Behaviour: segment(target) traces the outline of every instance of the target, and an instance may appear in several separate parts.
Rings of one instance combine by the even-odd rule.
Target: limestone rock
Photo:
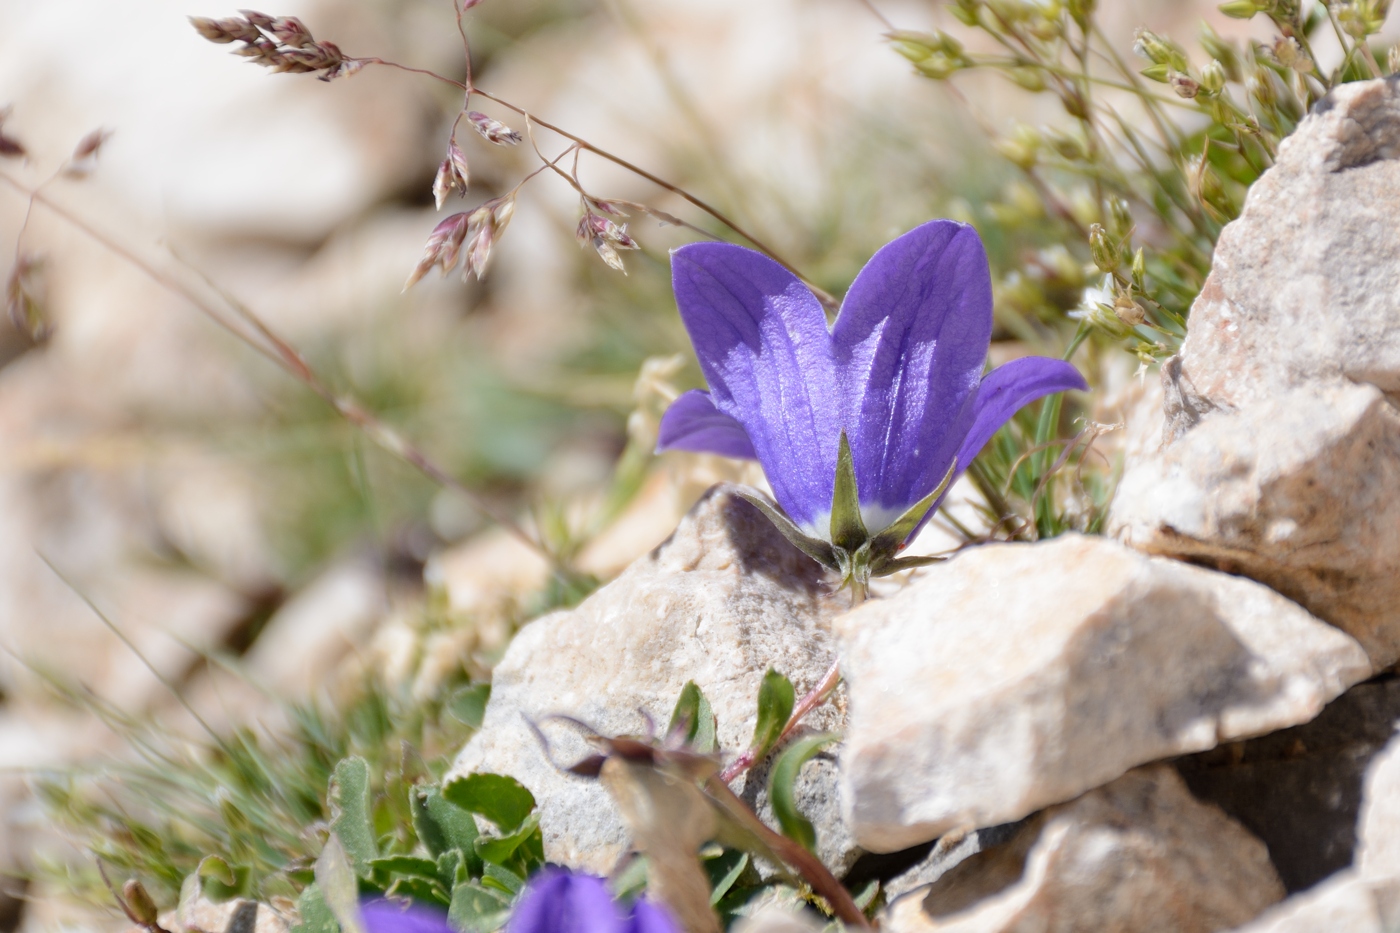
[[[1364,804],[1357,830],[1359,841],[1356,866],[1339,872],[1309,892],[1287,899],[1238,932],[1241,933],[1314,933],[1318,931],[1337,931],[1341,933],[1385,933],[1400,927],[1400,842],[1396,842],[1400,823],[1400,741],[1392,740],[1383,753],[1375,757],[1367,770]]]
[[[1211,933],[1248,920],[1282,897],[1284,891],[1260,842],[1216,808],[1196,801],[1170,767],[1158,765],[1132,771],[1110,784],[1033,818],[1006,844],[980,852],[954,867],[933,884],[893,902],[884,927],[892,933],[992,933],[1033,930],[1054,933],[1088,930],[1111,933]]]
[[[1182,353],[1162,367],[1165,424],[1161,451],[1130,458],[1109,519],[1111,533],[1148,552],[1184,557],[1261,580],[1359,639],[1378,669],[1400,658],[1400,510],[1400,412],[1393,403],[1400,381],[1400,230],[1392,221],[1400,205],[1400,84],[1379,80],[1342,86],[1325,98],[1282,145],[1277,163],[1250,190],[1242,215],[1223,231],[1214,254],[1212,273],[1194,305]]]
[[[1400,679],[1389,678],[1358,684],[1328,705],[1312,722],[1242,742],[1224,744],[1212,750],[1178,760],[1175,765],[1195,796],[1219,806],[1265,843],[1287,890],[1299,892],[1354,864],[1367,769],[1391,740],[1400,717]]]
[[[832,597],[818,565],[790,546],[754,508],[717,487],[684,519],[671,538],[573,610],[552,614],[529,624],[516,636],[494,673],[493,689],[482,727],[458,757],[451,774],[485,771],[511,774],[532,790],[541,807],[548,859],[606,874],[626,850],[627,836],[613,803],[599,783],[560,773],[548,760],[526,723],[565,713],[606,734],[638,734],[648,728],[646,717],[663,729],[685,682],[695,680],[717,714],[719,747],[732,753],[747,747],[755,724],[758,684],[769,666],[790,677],[799,694],[817,684],[834,661],[828,623],[846,602]],[[838,819],[833,762],[816,760],[804,770],[797,797],[817,828],[823,857],[839,867],[853,848]],[[588,752],[576,732],[556,722],[541,722],[557,761],[570,764]],[[844,718],[839,708],[825,707],[809,718],[813,730],[839,728]],[[742,795],[761,806],[760,773]]]
[[[1108,782],[1138,765],[1310,720],[1331,699],[1371,671],[1357,642],[1256,583],[1172,561],[1146,557],[1106,539],[1069,535],[1038,544],[1002,544],[975,548],[931,569],[896,597],[866,604],[835,622],[852,711],[842,758],[842,803],[859,844],[874,851],[895,851],[952,830],[1008,822]]]
[[[1129,467],[1115,497],[1113,531],[1126,542],[1149,551],[1204,560],[1264,582],[1356,637],[1379,669],[1400,658],[1400,626],[1393,608],[1400,602],[1400,411],[1374,386],[1338,383],[1287,391],[1243,410],[1211,416],[1153,457]]]
[[[1212,273],[1192,310],[1178,376],[1171,381],[1222,409],[1236,409],[1270,398],[1279,391],[1323,380],[1343,379],[1372,384],[1386,392],[1400,391],[1400,232],[1393,220],[1400,208],[1400,82],[1379,80],[1344,85],[1331,92],[1281,145],[1276,164],[1251,187],[1241,216],[1222,232],[1213,255]]]

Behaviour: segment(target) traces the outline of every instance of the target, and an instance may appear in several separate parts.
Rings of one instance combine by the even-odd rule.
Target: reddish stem
[[[774,743],[774,747],[782,743],[801,723],[806,716],[825,701],[841,680],[839,661],[835,661],[818,684],[798,701],[778,738]],[[751,747],[720,772],[719,777],[726,785],[755,765],[761,749]]]

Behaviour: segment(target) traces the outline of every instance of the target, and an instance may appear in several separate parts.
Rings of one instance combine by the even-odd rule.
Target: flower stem
[[[804,718],[827,699],[839,683],[841,678],[839,661],[835,661],[820,682],[797,702],[788,720],[778,738],[773,744],[774,749],[781,744],[801,723]],[[747,750],[720,772],[719,777],[726,785],[750,769],[757,763],[758,750],[753,747]]]

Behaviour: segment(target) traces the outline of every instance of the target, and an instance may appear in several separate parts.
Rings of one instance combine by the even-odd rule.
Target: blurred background
[[[0,258],[35,260],[27,288],[51,333],[41,339],[0,323],[0,876],[0,930],[120,924],[116,915],[73,914],[60,889],[27,880],[37,860],[70,858],[33,794],[34,778],[126,753],[124,722],[195,734],[191,709],[218,731],[243,723],[277,729],[282,701],[336,703],[337,684],[372,669],[414,697],[486,677],[514,625],[579,595],[552,583],[546,562],[484,519],[466,499],[384,452],[302,385],[213,323],[187,300],[14,187],[0,184]],[[434,276],[401,291],[438,219],[506,192],[539,164],[530,142],[497,148],[465,128],[458,136],[472,170],[469,195],[436,212],[430,188],[462,96],[451,85],[376,65],[332,83],[269,73],[200,38],[186,17],[236,15],[214,0],[0,0],[0,131],[25,151],[0,161],[0,173],[46,195],[165,275],[237,297],[298,348],[333,389],[353,396],[460,479],[538,531],[590,578],[605,579],[659,542],[709,482],[754,475],[714,459],[650,457],[656,418],[675,391],[701,384],[669,292],[667,251],[698,234],[633,212],[624,276],[575,240],[579,195],[549,172],[529,181],[482,281]],[[837,296],[880,244],[929,217],[984,218],[984,204],[1034,213],[986,131],[1064,118],[1056,102],[990,74],[968,74],[955,92],[919,76],[882,36],[889,27],[859,0],[485,0],[466,15],[479,86],[706,199]],[[294,16],[353,56],[376,56],[462,80],[463,54],[450,0],[284,0],[267,14]],[[1039,242],[1040,299],[1007,294],[1005,274],[1026,265],[1026,243],[980,223],[1000,279],[996,358],[1063,347],[1065,314],[1088,283],[1087,250]],[[1099,18],[1108,40],[1128,56],[1137,25],[1190,38],[1203,17],[1229,38],[1266,34],[1264,24],[1229,20],[1198,0],[1104,0]],[[725,230],[676,196],[588,153],[578,175],[591,194],[640,201],[723,236]],[[1110,423],[1133,403],[1133,357],[1089,346],[1080,359],[1099,389],[1093,418]],[[941,3],[875,3],[900,28],[939,29],[952,21]],[[111,131],[87,177],[52,177],[86,133]],[[472,105],[525,133],[521,117],[481,99]],[[534,141],[552,159],[567,141],[536,127]]]

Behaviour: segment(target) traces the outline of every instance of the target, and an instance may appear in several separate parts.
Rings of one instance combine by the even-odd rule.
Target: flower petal
[[[361,917],[367,933],[452,933],[445,913],[427,906],[416,904],[401,904],[382,898],[364,901],[360,906]]]
[[[842,376],[843,416],[854,454],[861,499],[871,530],[876,532],[938,486],[972,421],[972,405],[988,349],[992,325],[992,298],[989,268],[980,239],[972,226],[939,219],[924,224],[884,246],[860,272],[847,295],[832,334],[837,370]]]
[[[973,424],[963,440],[958,456],[958,472],[963,471],[1002,425],[1006,423],[1020,408],[1046,395],[1069,390],[1087,390],[1088,386],[1082,375],[1067,361],[1044,357],[1025,357],[1011,361],[989,373],[981,382],[973,409]]]
[[[635,903],[633,913],[628,923],[627,933],[680,933],[676,922],[665,908],[642,898]]]
[[[623,933],[624,918],[613,901],[602,879],[591,875],[577,874],[561,869],[545,868],[535,876],[514,909],[507,926],[507,933]]]
[[[708,392],[692,390],[682,394],[667,408],[660,422],[657,447],[658,452],[670,449],[713,453],[741,459],[756,459],[756,454],[742,424],[716,409]]]
[[[742,424],[779,504],[798,524],[815,531],[815,521],[830,509],[840,425],[840,400],[828,396],[836,381],[824,311],[809,290],[792,274],[764,255],[730,244],[698,243],[680,248],[672,253],[673,284],[678,306],[709,387],[714,407]]]

